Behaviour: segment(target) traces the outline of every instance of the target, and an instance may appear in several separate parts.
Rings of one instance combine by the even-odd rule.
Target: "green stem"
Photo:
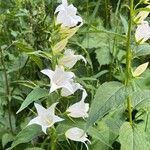
[[[51,138],[52,136],[51,141],[51,150],[56,150],[56,144],[57,142],[56,133],[55,129],[52,129],[52,131]]]
[[[146,118],[145,129],[145,133],[147,130],[147,128],[149,120],[149,111],[147,110],[146,114]]]
[[[110,17],[109,12],[110,14],[109,9],[109,0],[105,0],[105,27],[108,28],[110,27]]]
[[[133,6],[134,0],[130,0],[130,9],[129,24],[127,38],[127,42],[126,46],[127,50],[126,57],[126,76],[125,85],[128,86],[130,85],[131,75],[131,69],[132,57],[131,42],[131,38],[132,22]],[[131,103],[132,103],[130,96],[128,96],[127,101],[127,105],[129,116],[129,121],[132,126],[132,110],[131,106],[132,107]]]
[[[8,116],[9,121],[10,129],[13,134],[12,122],[11,119],[11,104],[10,95],[9,84],[8,80],[7,71],[5,63],[3,53],[1,48],[0,54],[1,56],[1,63],[3,67],[5,81],[6,89],[5,93],[6,91],[6,95],[8,106],[8,112],[9,118]]]

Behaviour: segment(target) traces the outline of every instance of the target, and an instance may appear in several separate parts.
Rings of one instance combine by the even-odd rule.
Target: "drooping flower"
[[[41,126],[42,127],[42,131],[46,134],[46,132],[47,128],[51,127],[55,124],[53,123],[59,122],[65,120],[55,115],[55,108],[58,103],[55,103],[51,105],[48,109],[46,109],[42,106],[36,103],[33,104],[35,105],[38,115],[38,116],[30,121],[28,125],[28,126],[32,124],[37,124]]]
[[[88,117],[89,105],[90,104],[86,103],[82,100],[70,106],[66,111],[67,113],[68,111],[68,116],[75,118],[81,118],[79,117],[86,118]]]
[[[139,24],[143,22],[145,18],[146,19],[147,18],[150,12],[148,11],[141,11],[141,13],[140,11],[136,17],[135,17],[134,21]],[[150,8],[150,5],[149,5],[145,8]]]
[[[150,37],[150,27],[147,21],[143,21],[139,26],[138,24],[135,34],[136,42],[139,42],[141,44],[148,40]]]
[[[69,107],[66,111],[67,113],[68,111],[68,116],[75,118],[81,118],[79,117],[86,118],[88,117],[89,105],[89,104],[84,102],[85,98],[87,97],[87,93],[85,89],[79,84],[78,87],[78,89],[82,90],[82,99],[78,102],[70,106]]]
[[[70,49],[68,49],[64,52],[64,56],[58,60],[58,64],[62,65],[70,69],[75,65],[77,61],[82,59],[86,65],[86,63],[87,63],[85,58],[81,55],[76,55],[73,53],[75,52]]]
[[[55,13],[55,14],[58,13],[56,20],[56,24],[62,24],[62,26],[69,27],[75,27],[78,23],[82,24],[83,21],[81,17],[75,14],[77,14],[77,8],[72,5],[73,4],[69,5],[68,4],[67,0],[62,0],[62,4],[61,4],[56,8]]]
[[[82,100],[84,101],[87,96],[87,93],[85,89],[78,83],[73,82],[73,80],[70,82],[72,86],[73,92],[74,93],[78,90],[82,90]],[[62,88],[61,93],[61,95],[66,97],[67,96],[71,95],[72,94],[68,89],[64,88]]]
[[[50,93],[58,89],[63,88],[67,89],[69,92],[73,94],[74,92],[74,90],[72,86],[71,81],[73,81],[73,77],[75,76],[73,72],[68,72],[64,71],[64,68],[59,66],[59,67],[57,66],[55,70],[56,71],[53,71],[49,69],[45,69],[41,71],[44,74],[48,76],[51,81],[51,84]]]
[[[141,75],[143,73],[144,73],[148,66],[149,62],[147,62],[137,67],[133,73],[132,72],[133,77],[137,77]]]
[[[81,129],[76,127],[75,127],[68,129],[65,134],[66,137],[71,140],[84,143],[88,150],[88,147],[86,143],[84,142],[89,141],[87,142],[91,143],[87,137],[88,137],[86,133],[85,134],[84,130]]]

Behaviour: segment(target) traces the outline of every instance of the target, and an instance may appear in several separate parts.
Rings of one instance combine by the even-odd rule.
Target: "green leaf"
[[[88,119],[87,120],[86,129],[90,126],[94,124],[98,119],[100,119],[110,111],[114,108],[115,108],[124,102],[125,98],[126,98],[126,94],[127,94],[125,90],[125,86],[122,84],[118,82],[106,82],[99,87],[97,91],[94,99],[91,106]]]
[[[136,50],[135,52],[135,56],[139,56],[150,55],[150,45],[148,44],[141,44],[143,45],[139,45]]]
[[[21,42],[17,41],[19,42],[15,42],[15,46],[20,50],[24,52],[33,52],[34,50],[32,46],[25,42],[26,41]]]
[[[137,91],[132,94],[132,99],[133,103],[132,101],[133,105],[132,103],[133,107],[140,107],[144,105],[148,106],[146,107],[150,106],[150,90],[145,90],[141,91]]]
[[[47,97],[49,95],[48,90],[40,88],[41,87],[38,87],[36,88],[32,91],[31,91],[24,101],[21,106],[17,112],[18,114],[20,112],[33,102],[38,100],[44,97]]]
[[[97,33],[89,33],[88,36],[85,37],[82,43],[82,46],[85,48],[89,48],[89,49],[93,48],[97,48],[101,47],[106,46],[106,41],[108,40],[108,36],[104,33],[99,33],[95,32]]]
[[[41,131],[41,127],[38,125],[32,125],[28,126],[24,129],[21,131],[20,132],[15,138],[11,146],[11,149],[22,143],[27,143],[31,141],[33,139],[40,135]]]
[[[5,133],[2,137],[2,141],[3,149],[7,144],[8,143],[10,142],[13,141],[13,135],[8,133]]]
[[[82,120],[78,120],[78,122],[73,122],[69,120],[65,119],[66,120],[61,123],[60,122],[56,129],[58,137],[58,140],[61,141],[62,141],[66,140],[65,136],[65,132],[69,129],[73,127],[77,127],[83,129],[84,129],[85,125],[85,122]],[[102,142],[105,146],[110,147],[111,147],[111,144],[110,146],[109,141],[106,135],[102,135],[104,134],[104,131],[103,130],[99,130],[93,127],[90,127],[87,131],[88,134],[94,139],[101,141],[101,144]]]
[[[136,127],[132,128],[133,127],[129,124],[131,123],[125,122],[120,129],[119,140],[121,144],[121,150],[149,150],[150,146],[150,145],[144,132],[142,132],[138,130],[137,129]]]
[[[107,139],[106,135],[102,135],[105,133],[103,131],[99,130],[95,129],[97,128],[90,127],[88,130],[88,134],[91,136],[93,136],[91,137],[98,140],[106,146],[110,148],[112,148],[111,145],[110,146],[108,139],[107,141],[108,137]]]
[[[13,63],[12,61],[8,68],[8,73],[15,72],[13,71],[17,71],[22,68],[23,68],[27,61],[28,57],[26,54],[23,54],[19,55],[14,61],[13,59]]]
[[[35,148],[27,148],[24,150],[44,150],[44,149],[37,147],[33,147]]]
[[[110,64],[111,60],[111,55],[108,47],[104,46],[103,48],[100,48],[95,51],[96,53],[96,57],[100,65],[103,65]]]
[[[126,16],[120,15],[120,18],[124,28],[124,31],[127,35],[128,29],[128,23],[126,18],[124,17]]]

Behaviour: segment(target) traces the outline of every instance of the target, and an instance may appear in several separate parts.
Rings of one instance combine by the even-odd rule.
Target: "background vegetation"
[[[78,62],[73,70],[78,77],[76,80],[86,88],[88,95],[87,102],[92,103],[89,119],[86,123],[79,119],[73,121],[66,117],[66,121],[55,128],[58,136],[57,145],[57,149],[61,150],[75,150],[86,149],[82,143],[70,141],[70,145],[66,140],[64,136],[64,130],[73,124],[80,127],[89,126],[88,132],[89,138],[92,143],[88,145],[90,150],[120,150],[122,145],[122,150],[149,150],[150,146],[150,114],[150,71],[148,67],[141,77],[131,79],[131,84],[125,89],[123,85],[126,78],[126,36],[128,31],[129,13],[129,0],[84,0],[80,1],[74,0],[67,1],[74,4],[78,8],[78,12],[84,21],[84,24],[78,31],[69,41],[67,47],[74,49],[78,54],[82,54],[87,59],[88,63],[85,67],[84,63]],[[52,63],[50,53],[52,51],[51,47],[56,44],[59,35],[57,27],[54,22],[55,20],[54,12],[60,1],[54,0],[0,0],[0,60],[0,150],[8,148],[18,150],[22,149],[31,150],[40,150],[44,149],[49,150],[51,147],[49,136],[42,134],[39,126],[33,125],[29,128],[25,128],[33,116],[35,110],[32,102],[38,100],[42,101],[44,106],[49,106],[59,99],[59,104],[58,108],[63,112],[66,110],[66,106],[72,103],[71,98],[74,102],[82,94],[78,92],[73,96],[66,98],[61,97],[59,93],[47,94],[48,89],[47,80],[40,72],[42,69],[50,67]],[[134,38],[136,24],[133,24],[131,43],[131,47],[133,51],[132,69],[134,70],[139,65],[149,61],[150,45],[146,43],[135,47]],[[122,93],[130,93],[132,100],[132,111],[133,129],[128,124],[129,118],[126,100],[126,94]],[[23,101],[28,99],[29,102],[26,108],[16,115]],[[144,8],[147,4],[141,4],[137,8]],[[136,0],[134,6],[140,1]]]

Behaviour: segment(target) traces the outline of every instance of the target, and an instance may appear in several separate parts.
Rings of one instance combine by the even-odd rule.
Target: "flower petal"
[[[65,9],[64,5],[60,4],[62,5],[59,5],[56,9],[54,13],[55,14],[60,11],[65,11]]]
[[[54,122],[59,122],[64,120],[64,119],[57,116],[54,116]]]
[[[49,69],[45,69],[41,71],[42,73],[46,75],[51,79],[52,79],[52,78],[54,74],[55,73],[51,70]]]
[[[48,127],[44,126],[42,126],[42,131],[46,134],[48,133],[46,132]]]
[[[136,42],[140,42],[140,44],[144,43],[146,41],[150,38],[150,27],[147,21],[144,21],[139,25],[138,26],[135,33]]]
[[[69,107],[66,111],[69,112],[68,116],[70,116],[74,118],[78,118],[82,117],[83,118],[87,118],[88,117],[88,113],[87,113],[89,109],[89,104],[84,102],[84,101],[81,100],[81,101],[74,104]]]
[[[40,125],[39,122],[40,122],[40,118],[39,117],[35,117],[37,118],[33,118],[32,121],[31,119],[27,126],[34,124],[36,124]]]
[[[52,81],[51,80],[51,84],[50,93],[51,93],[60,88],[62,87],[57,85]]]
[[[62,0],[62,4],[65,6],[68,6],[68,4],[67,0]]]
[[[37,111],[38,115],[44,115],[42,114],[46,112],[46,109],[42,106],[37,103],[34,103],[34,105]]]
[[[68,129],[65,134],[66,137],[71,140],[80,142],[84,142],[88,141],[87,136],[87,134],[83,132],[85,131],[81,129],[76,127],[74,127],[69,129]]]
[[[57,101],[56,103],[54,103],[47,109],[47,113],[51,114],[52,115],[56,114],[55,113],[54,114],[56,106],[58,103]]]

